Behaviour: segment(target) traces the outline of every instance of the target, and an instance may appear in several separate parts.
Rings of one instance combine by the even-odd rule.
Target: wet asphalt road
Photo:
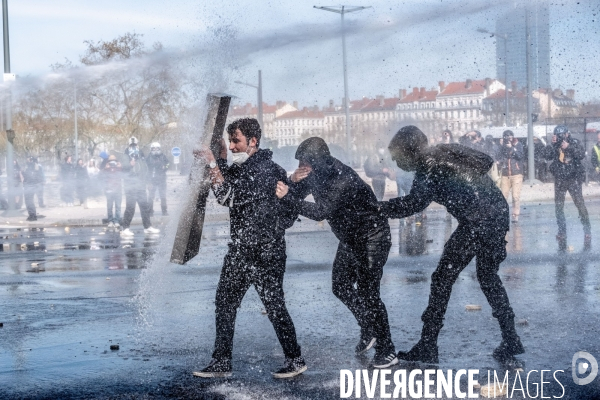
[[[134,239],[125,241],[116,234],[100,228],[57,228],[32,231],[3,230],[0,235],[3,244],[0,256],[0,362],[0,398],[159,398],[320,399],[339,398],[339,370],[366,368],[369,360],[356,358],[352,352],[358,338],[358,328],[349,311],[331,294],[331,264],[338,243],[327,228],[309,221],[299,222],[288,234],[288,270],[285,280],[286,298],[309,369],[304,375],[289,381],[275,381],[269,372],[280,367],[284,357],[254,289],[247,293],[237,318],[232,379],[211,381],[191,377],[191,372],[205,366],[210,359],[214,338],[214,295],[228,236],[226,223],[212,223],[207,228],[200,255],[184,267],[168,263],[174,228],[173,220],[161,236],[145,236],[139,228]],[[600,360],[600,217],[600,202],[587,202],[592,216],[593,242],[592,252],[583,252],[583,232],[572,203],[566,206],[569,230],[569,251],[559,254],[554,237],[556,229],[552,203],[525,205],[519,225],[513,225],[507,238],[509,255],[499,270],[520,323],[517,328],[528,351],[521,358],[526,364],[525,372],[544,369],[565,371],[560,381],[566,387],[564,398],[579,399],[600,398],[600,376],[587,386],[575,386],[571,377],[571,361],[574,353],[584,349]],[[457,225],[446,221],[442,210],[434,210],[422,226],[393,224],[393,245],[382,281],[382,296],[386,305],[397,350],[410,348],[418,339],[421,327],[420,316],[426,305],[430,279],[445,240]],[[440,340],[440,369],[479,369],[481,378],[490,370],[503,370],[490,355],[500,340],[500,332],[477,282],[473,263],[461,275],[455,286]],[[482,304],[481,312],[465,312],[465,304]],[[561,388],[550,384],[550,395],[560,396]]]

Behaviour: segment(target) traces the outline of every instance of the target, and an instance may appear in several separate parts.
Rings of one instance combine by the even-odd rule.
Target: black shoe
[[[34,216],[30,216],[25,220],[28,221],[37,221],[37,218]]]
[[[493,356],[498,360],[507,359],[515,355],[522,354],[526,351],[525,350],[518,336],[516,339],[510,341],[510,342],[503,339],[500,344],[493,352]]]
[[[284,367],[273,373],[272,374],[274,378],[290,378],[298,375],[306,371],[307,367],[303,358],[301,357],[297,357],[295,358],[286,358],[285,362]]]
[[[212,359],[207,367],[198,372],[193,372],[194,376],[205,378],[218,378],[229,377],[232,375],[232,371],[231,360],[227,359],[220,360]]]
[[[386,351],[382,352],[376,352],[371,364],[374,368],[387,368],[398,363],[398,359],[394,351]]]
[[[406,352],[399,351],[396,358],[407,361],[416,362],[420,362],[428,364],[439,364],[438,351],[437,344],[426,344],[420,340],[410,351]]]
[[[355,348],[356,355],[360,355],[366,352],[373,347],[376,342],[376,338],[372,336],[371,332],[366,334],[361,334],[361,338],[360,338],[358,343]]]

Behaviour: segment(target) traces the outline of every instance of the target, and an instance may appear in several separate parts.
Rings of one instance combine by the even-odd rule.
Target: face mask
[[[384,155],[385,149],[381,148],[379,150],[378,148],[378,152],[380,155]]]
[[[161,151],[159,150],[161,149],[151,149],[151,154],[154,155],[159,155]]]
[[[232,153],[233,163],[240,165],[244,163],[250,156],[245,152],[239,152],[237,153]]]

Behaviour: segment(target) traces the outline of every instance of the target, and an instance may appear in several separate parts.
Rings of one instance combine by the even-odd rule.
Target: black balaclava
[[[301,161],[307,162],[312,167],[315,177],[310,180],[311,183],[316,178],[320,180],[328,176],[331,171],[331,167],[334,159],[331,155],[328,146],[322,138],[318,137],[311,137],[302,142],[296,151],[295,158]],[[308,178],[311,178],[310,174]]]

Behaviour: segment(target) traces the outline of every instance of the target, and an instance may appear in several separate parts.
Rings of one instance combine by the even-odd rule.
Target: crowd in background
[[[166,185],[166,173],[169,167],[169,162],[166,156],[162,153],[160,144],[155,142],[150,145],[150,153],[147,158],[139,147],[136,137],[132,137],[123,153],[115,151],[102,151],[97,158],[86,160],[80,158],[75,161],[71,155],[66,155],[60,165],[56,179],[60,186],[58,193],[61,207],[71,207],[78,205],[88,209],[88,199],[105,195],[107,207],[107,224],[109,228],[120,228],[122,224],[126,236],[132,232],[128,229],[135,211],[135,204],[138,204],[148,234],[158,230],[152,228],[149,218],[154,214],[153,207],[154,198],[157,192],[160,198],[162,215],[167,215]],[[0,192],[0,208],[8,209],[10,200],[13,208],[18,210],[25,206],[28,214],[27,221],[35,221],[43,216],[38,213],[37,208],[46,208],[45,193],[47,178],[44,168],[36,156],[28,156],[24,165],[14,160],[12,177],[7,177],[7,185],[11,185],[11,197],[7,196],[8,190]],[[125,193],[126,209],[121,219],[121,204]]]

